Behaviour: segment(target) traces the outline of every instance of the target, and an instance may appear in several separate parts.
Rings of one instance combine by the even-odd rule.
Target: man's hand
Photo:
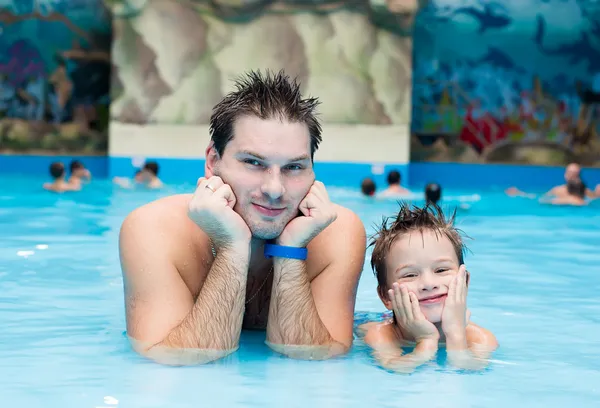
[[[224,183],[220,177],[214,176],[209,179],[203,177],[198,180],[197,187],[188,207],[188,215],[210,238],[217,249],[245,248],[249,246],[251,231],[239,214],[233,210],[236,203],[236,198],[230,186]]]
[[[439,333],[434,324],[427,320],[421,311],[418,299],[414,293],[409,293],[406,287],[400,285],[394,282],[393,288],[388,290],[388,294],[389,298],[392,303],[397,323],[403,332],[407,333],[414,337],[417,343],[426,342],[426,341],[437,344],[439,337]]]
[[[289,222],[277,240],[278,245],[297,247],[306,247],[310,241],[328,226],[337,219],[337,213],[335,207],[330,200],[323,182],[315,181],[307,194],[300,204],[299,209],[303,215],[296,218]]]
[[[457,274],[450,284],[448,293],[444,305],[442,316],[442,329],[448,340],[457,339],[466,346],[466,336],[467,314],[466,302],[468,289],[467,280],[467,272],[464,264],[461,265]]]

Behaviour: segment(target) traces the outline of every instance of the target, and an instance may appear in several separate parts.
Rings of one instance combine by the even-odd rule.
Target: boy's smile
[[[459,264],[456,252],[450,240],[444,235],[431,230],[411,232],[398,237],[392,245],[386,260],[387,281],[388,288],[395,282],[406,287],[408,291],[416,294],[422,311],[426,318],[433,323],[440,323],[443,309],[450,283],[459,270]],[[391,302],[387,299],[382,299],[388,309],[392,308]]]

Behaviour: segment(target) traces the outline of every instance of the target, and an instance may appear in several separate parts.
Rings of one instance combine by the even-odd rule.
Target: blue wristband
[[[296,259],[302,260],[306,260],[307,256],[307,248],[303,248],[284,246],[272,244],[265,244],[264,250],[264,254],[266,258],[276,257]]]

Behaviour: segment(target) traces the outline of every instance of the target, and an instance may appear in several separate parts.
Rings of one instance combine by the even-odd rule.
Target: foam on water
[[[14,179],[3,179],[0,201],[0,313],[0,394],[4,406],[51,407],[170,407],[293,406],[394,407],[403,406],[454,407],[482,406],[489,407],[523,406],[534,407],[594,406],[600,396],[600,297],[600,279],[597,266],[600,262],[600,206],[596,203],[588,208],[551,208],[526,199],[510,198],[495,192],[444,192],[451,200],[444,205],[448,210],[466,200],[471,209],[458,211],[458,224],[471,238],[466,261],[472,276],[468,303],[474,321],[495,332],[501,346],[486,372],[474,374],[454,371],[442,362],[431,363],[410,376],[393,375],[375,366],[366,348],[358,338],[350,355],[326,362],[293,361],[274,354],[264,344],[264,333],[244,333],[239,351],[226,359],[205,366],[177,368],[159,366],[132,353],[124,333],[125,324],[118,250],[118,231],[123,218],[136,207],[165,194],[191,191],[192,186],[179,186],[162,193],[113,190],[109,183],[96,182],[81,193],[57,196],[39,190],[40,180],[28,180],[22,185]],[[397,210],[396,200],[368,200],[352,189],[330,188],[331,198],[359,213],[370,234],[383,215],[393,215]],[[368,267],[369,251],[358,291],[357,314],[384,312],[375,290],[376,280]]]

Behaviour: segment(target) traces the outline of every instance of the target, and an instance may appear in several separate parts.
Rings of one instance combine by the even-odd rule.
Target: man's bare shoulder
[[[189,220],[187,214],[189,202],[192,196],[191,194],[180,194],[161,198],[146,204],[133,210],[126,218],[123,225],[129,227],[142,227],[149,224],[153,225],[168,223],[164,226],[173,225],[169,222],[174,222],[179,224],[183,223],[187,224]]]
[[[365,228],[363,222],[357,214],[351,210],[338,204],[334,204],[337,211],[337,218],[327,229],[322,232],[326,235],[329,234],[341,235],[350,233],[354,234],[358,234],[358,236],[365,236]]]
[[[332,223],[316,237],[312,240],[308,246],[309,252],[309,263],[316,267],[317,270],[323,270],[325,267],[338,259],[348,260],[357,257],[363,257],[366,249],[366,234],[364,226],[359,216],[349,209],[335,204],[337,212],[337,219]]]
[[[119,242],[122,264],[131,267],[124,269],[131,273],[136,273],[144,268],[137,267],[141,264],[155,265],[161,263],[173,265],[179,273],[192,294],[196,295],[205,276],[202,272],[208,270],[212,258],[207,236],[188,216],[188,203],[193,195],[187,194],[162,198],[144,205],[131,212],[126,218],[121,228]]]
[[[189,244],[196,242],[203,233],[188,216],[188,203],[193,195],[187,194],[183,194],[165,197],[146,204],[132,211],[125,219],[121,227],[120,236],[121,244],[128,246],[141,241],[152,240],[153,246],[158,245],[166,250],[170,248],[182,247],[181,242],[186,241],[184,247],[189,247]]]

